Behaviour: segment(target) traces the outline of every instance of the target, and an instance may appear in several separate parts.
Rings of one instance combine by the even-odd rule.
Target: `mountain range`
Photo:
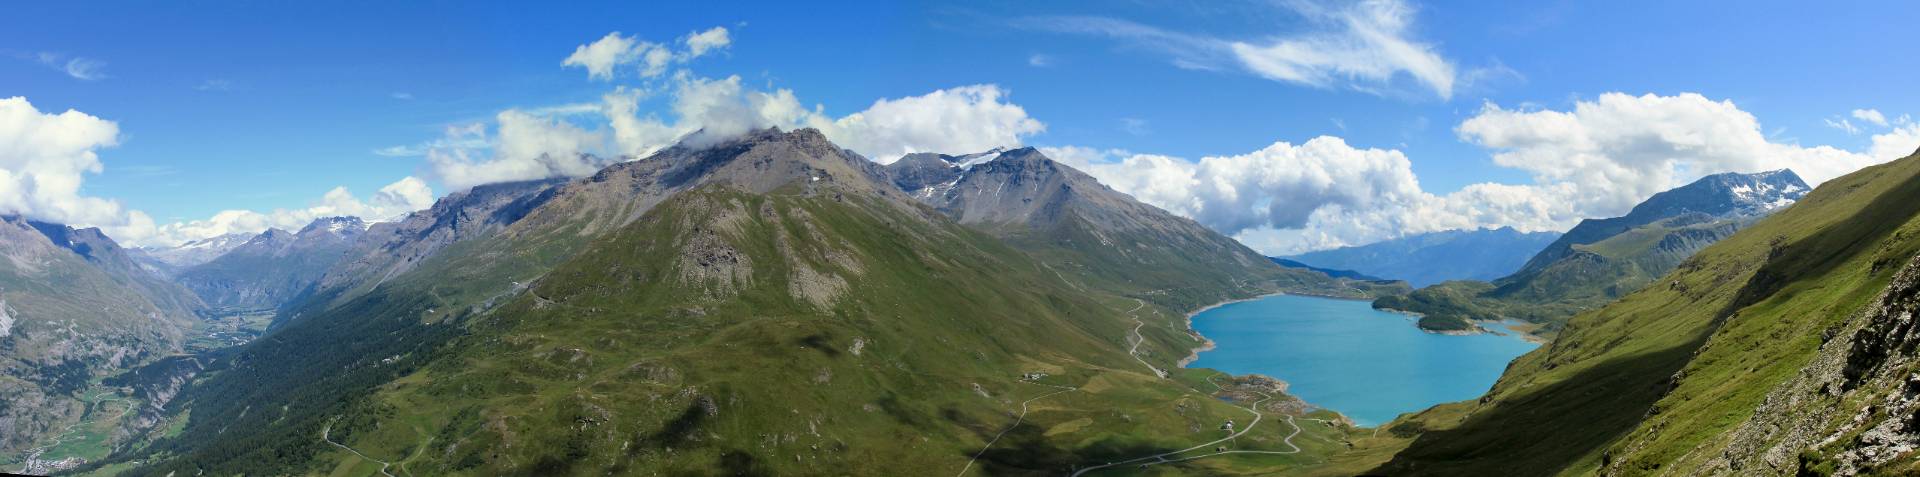
[[[1320,263],[1265,257],[1193,221],[1141,203],[1030,147],[961,155],[915,154],[884,166],[831,143],[818,130],[766,130],[698,147],[679,145],[583,177],[480,185],[389,223],[324,217],[295,232],[271,229],[237,242],[229,236],[167,248],[125,249],[97,231],[0,216],[0,404],[0,450],[16,452],[79,424],[98,425],[107,393],[141,401],[80,473],[174,474],[794,475],[1059,474],[1145,462],[1203,442],[1251,455],[1173,468],[1213,474],[1409,475],[1844,474],[1920,472],[1905,455],[1919,443],[1915,309],[1920,309],[1920,201],[1920,156],[1870,168],[1811,189],[1790,172],[1715,175],[1652,197],[1621,218],[1588,220],[1546,244],[1492,283],[1453,279],[1419,289],[1324,263],[1399,267],[1424,280],[1466,270],[1420,271],[1403,263],[1516,250],[1551,236],[1494,230],[1432,234],[1309,256]],[[1429,330],[1493,319],[1529,319],[1550,342],[1513,362],[1484,399],[1436,406],[1369,430],[1287,394],[1285,382],[1183,367],[1205,342],[1185,322],[1197,308],[1272,292],[1375,299],[1375,306],[1421,312]],[[237,312],[272,321],[261,338],[221,348],[184,346]],[[1223,421],[1244,425],[1221,441]]]
[[[1408,295],[1385,297],[1376,301],[1374,307],[1422,314],[1419,326],[1431,330],[1453,331],[1473,329],[1475,321],[1523,320],[1538,326],[1535,333],[1552,334],[1572,315],[1604,305],[1653,282],[1702,249],[1794,203],[1811,189],[1792,171],[1782,170],[1750,174],[1726,173],[1707,176],[1687,185],[1653,195],[1622,217],[1584,220],[1533,256],[1515,273],[1489,282],[1453,281],[1423,288]]]
[[[343,257],[348,248],[353,246],[367,226],[361,219],[352,217],[330,217],[315,220],[296,233],[270,229],[251,238],[215,258],[179,271],[174,279],[191,290],[210,306],[233,309],[274,309],[309,291],[327,270]],[[182,248],[196,246],[190,242]]]
[[[1574,316],[1552,343],[1514,361],[1483,399],[1441,406],[1390,424],[1391,433],[1411,439],[1410,445],[1371,473],[1439,475],[1912,475],[1920,470],[1911,453],[1920,438],[1920,391],[1913,310],[1920,307],[1920,233],[1920,154],[1831,179],[1789,206],[1699,251],[1657,281],[1607,305]],[[1737,190],[1756,181],[1725,176],[1714,180]],[[1643,205],[1654,216],[1671,215],[1671,209]],[[1794,184],[1775,173],[1775,191]]]
[[[181,270],[211,261],[244,244],[253,238],[257,234],[241,233],[230,233],[209,238],[193,240],[174,246],[162,246],[140,247],[134,249],[135,259],[150,270],[162,275],[171,276],[178,274]]]
[[[1528,259],[1560,237],[1557,232],[1521,232],[1509,227],[1495,229],[1457,230],[1419,234],[1363,245],[1311,252],[1279,258],[1313,267],[1336,270],[1348,270],[1368,276],[1404,280],[1414,287],[1424,287],[1451,280],[1493,280],[1512,273],[1524,265]]]
[[[0,406],[0,449],[17,449],[50,434],[79,418],[89,407],[78,394],[96,380],[180,350],[183,333],[203,305],[192,293],[135,263],[132,254],[95,228],[80,229],[5,215],[0,222],[0,318]]]
[[[624,472],[896,475],[975,467],[997,474],[1044,473],[1185,444],[1247,408],[1214,397],[1272,395],[1260,404],[1267,412],[1334,417],[1283,395],[1275,383],[1177,367],[1202,341],[1182,326],[1183,314],[1208,303],[1280,291],[1356,297],[1406,289],[1283,267],[1196,223],[1140,203],[1030,148],[881,166],[804,129],[759,131],[704,148],[678,146],[574,180],[497,184],[450,195],[425,211],[368,229],[304,296],[285,304],[267,338],[207,356],[212,364],[168,406],[193,415],[175,435],[97,465],[140,463],[139,472],[302,473],[348,463],[403,462],[408,473],[538,474]],[[1298,426],[1317,456],[1330,453],[1350,426]],[[1244,445],[1284,450],[1294,429],[1269,425],[1242,437]],[[915,163],[944,167],[937,189],[903,187]],[[1042,393],[1064,393],[1044,411],[1008,416]]]

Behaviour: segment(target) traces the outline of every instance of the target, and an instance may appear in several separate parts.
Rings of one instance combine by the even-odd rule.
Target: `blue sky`
[[[1102,152],[1085,159],[1103,180],[1274,252],[1361,242],[1426,229],[1487,226],[1564,227],[1572,216],[1618,210],[1620,200],[1552,205],[1530,220],[1483,214],[1446,223],[1353,225],[1361,218],[1302,217],[1273,203],[1302,203],[1312,215],[1331,204],[1354,214],[1380,205],[1283,180],[1250,184],[1276,189],[1253,199],[1151,192],[1138,155],[1167,156],[1190,162],[1334,135],[1354,150],[1397,153],[1418,182],[1418,194],[1444,196],[1481,183],[1543,186],[1582,179],[1574,175],[1501,165],[1494,155],[1532,146],[1461,133],[1461,125],[1495,107],[1511,113],[1568,112],[1614,91],[1636,98],[1697,93],[1709,103],[1727,101],[1756,120],[1766,144],[1867,152],[1876,135],[1900,130],[1899,116],[1920,109],[1911,78],[1920,61],[1898,46],[1912,43],[1905,24],[1920,8],[1909,2],[1739,2],[1482,2],[1382,4],[1407,23],[1393,33],[1452,69],[1444,89],[1394,66],[1384,80],[1334,68],[1316,83],[1277,79],[1224,52],[1227,44],[1337,46],[1355,36],[1341,15],[1364,7],[1335,2],[1009,2],[682,3],[570,2],[565,5],[365,2],[306,4],[275,2],[128,3],[46,2],[12,5],[0,37],[0,97],[23,97],[44,115],[72,109],[118,125],[116,144],[95,148],[102,169],[84,174],[80,196],[112,200],[161,224],[205,219],[225,209],[267,210],[308,208],[335,186],[364,197],[404,176],[421,177],[441,195],[450,187],[422,157],[377,155],[375,151],[443,139],[449,126],[492,122],[502,110],[596,103],[619,85],[673,89],[671,77],[597,80],[561,63],[570,53],[611,33],[670,46],[694,32],[723,27],[731,40],[723,49],[672,66],[692,78],[739,77],[748,90],[789,91],[831,119],[866,109],[879,99],[912,97],[970,85],[994,85],[1045,130],[1017,135],[1022,144]],[[1563,197],[1636,196],[1648,188],[1747,163],[1683,159],[1642,178],[1659,184],[1607,191],[1563,191]],[[1275,169],[1330,162],[1338,177],[1342,159],[1282,157]],[[559,119],[591,131],[605,130],[596,117]],[[1622,148],[1601,148],[1605,161],[1635,163]],[[1377,175],[1356,176],[1368,182],[1398,173],[1389,156]],[[1879,111],[1886,126],[1852,115],[1855,109]],[[1392,207],[1417,211],[1425,199],[1402,197]],[[672,116],[665,101],[650,101],[642,111]]]

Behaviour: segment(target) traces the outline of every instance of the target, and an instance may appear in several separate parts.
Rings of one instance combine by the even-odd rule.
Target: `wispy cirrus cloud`
[[[103,61],[88,57],[67,55],[63,53],[41,51],[33,53],[11,52],[0,50],[0,52],[18,59],[33,62],[60,72],[70,77],[86,81],[95,81],[104,79],[108,77],[105,71],[107,64]]]
[[[1176,68],[1208,71],[1237,71],[1276,81],[1318,88],[1343,88],[1384,95],[1412,86],[1449,100],[1464,83],[1487,76],[1477,69],[1462,72],[1455,62],[1445,57],[1434,44],[1417,39],[1412,29],[1418,9],[1401,0],[1373,0],[1337,5],[1305,0],[1279,3],[1281,7],[1304,21],[1292,30],[1262,37],[1236,39],[1170,30],[1123,19],[1095,16],[1028,17],[1012,22],[1018,28],[1105,37],[1118,41],[1123,48],[1167,56]]]

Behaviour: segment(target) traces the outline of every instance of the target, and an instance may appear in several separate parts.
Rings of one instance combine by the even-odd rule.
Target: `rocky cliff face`
[[[61,225],[29,221],[19,217],[0,217],[0,430],[0,451],[16,450],[79,419],[85,408],[77,396],[96,379],[177,350],[197,300],[179,295],[183,290],[137,266],[123,249],[95,229],[75,229]]]
[[[357,241],[366,229],[366,224],[356,217],[330,217],[316,220],[295,233],[271,228],[216,259],[183,271],[176,278],[210,305],[233,308],[274,309],[307,292]]]
[[[1772,390],[1751,418],[1730,434],[1727,450],[1704,469],[1712,473],[1796,475],[1857,475],[1871,472],[1906,475],[1920,470],[1915,451],[1920,448],[1920,372],[1920,320],[1920,257],[1914,258],[1896,276],[1891,284],[1865,308],[1837,328],[1825,330],[1819,354],[1795,377]]]

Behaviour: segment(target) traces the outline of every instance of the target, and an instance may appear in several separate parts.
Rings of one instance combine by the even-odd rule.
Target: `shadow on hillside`
[[[1769,252],[1767,263],[1751,277],[1721,318],[1730,317],[1729,313],[1769,298],[1797,278],[1822,276],[1846,262],[1855,254],[1868,253],[1920,213],[1920,180],[1908,178],[1897,186],[1880,195],[1850,216],[1790,244],[1775,244]],[[1889,256],[1873,263],[1867,273],[1891,275],[1906,257]],[[1884,174],[1896,173],[1900,171],[1880,171]],[[1890,164],[1882,167],[1893,167],[1901,164]]]
[[[1059,447],[1044,435],[1045,429],[1023,422],[1005,433],[993,447],[980,455],[976,465],[987,475],[1002,476],[1031,475],[1064,475],[1077,466],[1081,467],[1169,452],[1176,449],[1136,445],[1120,445],[1106,441],[1098,442],[1077,452]]]
[[[1552,475],[1570,463],[1632,430],[1668,387],[1668,378],[1687,363],[1693,351],[1705,341],[1703,336],[1684,345],[1657,352],[1611,360],[1521,397],[1479,410],[1455,429],[1424,432],[1405,450],[1369,475]],[[1408,423],[1389,430],[1396,433],[1419,433],[1419,428],[1407,429]]]
[[[1695,351],[1741,309],[1774,297],[1796,281],[1825,275],[1859,254],[1870,253],[1920,212],[1920,181],[1908,178],[1847,217],[1791,243],[1774,240],[1764,261],[1698,336],[1684,344],[1657,352],[1610,360],[1524,396],[1480,410],[1454,429],[1421,433],[1419,429],[1393,429],[1395,433],[1421,434],[1411,446],[1369,474],[1396,475],[1551,475],[1633,430],[1671,387],[1670,377],[1687,365]],[[1884,266],[1880,261],[1903,258],[1894,253],[1875,261],[1866,274],[1891,274],[1898,267]],[[1849,197],[1833,197],[1826,200],[1845,200]]]

